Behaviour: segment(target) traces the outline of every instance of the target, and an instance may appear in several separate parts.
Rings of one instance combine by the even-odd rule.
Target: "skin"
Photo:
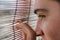
[[[26,38],[25,38],[25,40],[36,40],[36,36],[41,36],[42,37],[42,40],[60,40],[60,11],[59,11],[60,9],[59,8],[60,8],[60,3],[57,2],[57,0],[36,0],[34,7],[36,8],[33,10],[40,9],[38,11],[37,10],[35,14],[37,15],[38,18],[38,21],[37,21],[37,27],[36,27],[36,31],[33,31],[33,29],[27,23],[23,23],[23,21],[20,20],[17,20],[19,24],[20,23],[19,25],[23,27],[20,27],[22,29],[23,33],[25,33],[24,35],[25,35]],[[22,24],[21,23],[22,23]],[[26,34],[26,35],[25,34]]]
[[[41,10],[39,11],[38,10],[36,14],[39,16],[40,15],[45,15],[47,17],[41,18],[43,17],[38,17],[38,21],[36,29],[36,33],[40,35],[42,35],[42,40],[60,40],[60,11],[59,13],[60,8],[59,10],[60,6],[59,3],[55,1],[49,0],[37,0],[36,3],[35,7],[37,7],[34,9],[39,9]],[[42,10],[41,9],[45,9],[47,11],[44,11]],[[43,35],[42,33],[43,31]]]

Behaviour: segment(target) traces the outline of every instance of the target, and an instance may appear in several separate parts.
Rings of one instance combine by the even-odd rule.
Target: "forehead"
[[[43,8],[45,6],[42,6],[46,4],[48,0],[36,0],[34,5],[34,9]]]
[[[48,10],[55,9],[55,10],[59,9],[59,6],[58,1],[60,0],[36,0],[34,7],[34,11],[38,9],[47,9]]]
[[[36,0],[34,6],[35,7],[39,8],[43,8],[45,5],[49,4],[49,2],[52,4],[51,2],[58,1],[59,0]],[[56,2],[56,3],[57,3],[58,2]]]

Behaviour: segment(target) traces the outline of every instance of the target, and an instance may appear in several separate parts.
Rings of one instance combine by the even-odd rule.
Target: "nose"
[[[34,6],[34,10],[39,9],[45,9],[46,6],[45,6],[47,2],[46,0],[36,0]],[[39,17],[38,19],[37,26],[35,32],[36,30],[36,35],[39,36],[45,35],[44,34],[44,33],[41,26],[42,21]]]
[[[44,35],[43,30],[39,29],[41,28],[36,27],[35,33],[36,31],[36,36],[40,36]]]
[[[41,36],[44,35],[41,25],[41,22],[38,18],[37,26],[35,30],[37,36]]]

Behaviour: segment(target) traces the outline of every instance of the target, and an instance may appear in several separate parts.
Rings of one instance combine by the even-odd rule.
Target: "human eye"
[[[48,10],[46,9],[37,9],[37,11],[36,9],[34,13],[37,14],[38,18],[43,19],[45,19],[48,14]]]
[[[46,18],[46,15],[38,15],[39,18],[44,19]]]

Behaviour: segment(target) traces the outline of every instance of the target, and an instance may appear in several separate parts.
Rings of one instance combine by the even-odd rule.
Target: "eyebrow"
[[[45,9],[37,9],[33,11],[35,12],[33,13],[37,14],[37,11],[43,11],[44,12],[49,10]]]

